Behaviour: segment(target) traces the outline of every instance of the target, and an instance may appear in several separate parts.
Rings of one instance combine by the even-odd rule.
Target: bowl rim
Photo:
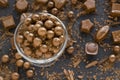
[[[44,12],[40,13],[36,13],[39,14],[46,14],[52,16],[53,16],[61,23],[64,30],[65,41],[64,42],[61,46],[61,48],[57,54],[47,59],[39,59],[31,58],[25,55],[23,51],[20,47],[21,46],[17,43],[16,39],[18,32],[19,29],[24,21],[24,20],[19,23],[16,28],[14,34],[14,43],[17,50],[20,55],[25,59],[30,62],[34,64],[42,64],[40,65],[45,64],[47,64],[52,62],[56,60],[61,56],[65,49],[67,44],[68,38],[68,34],[67,30],[65,26],[61,20],[55,16],[49,13],[45,13]],[[32,15],[33,14],[35,13],[30,13],[32,14],[29,16],[27,17],[31,17]]]

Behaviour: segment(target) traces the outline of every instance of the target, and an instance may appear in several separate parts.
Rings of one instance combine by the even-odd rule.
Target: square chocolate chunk
[[[93,12],[94,12],[96,8],[95,1],[96,0],[86,0],[86,2],[84,4],[85,8],[88,13]]]
[[[8,0],[0,0],[0,6],[3,7],[7,7],[8,5]]]
[[[120,43],[120,30],[116,30],[118,31],[113,31],[112,34],[114,42],[115,43]]]
[[[88,19],[84,20],[81,22],[81,31],[87,33],[89,33],[92,27],[93,27],[93,23]]]
[[[116,3],[113,3],[112,5],[111,16],[115,17],[119,17],[120,15],[120,4]]]
[[[5,29],[10,29],[16,26],[15,25],[14,19],[12,15],[9,16],[3,17],[2,19],[2,23]]]

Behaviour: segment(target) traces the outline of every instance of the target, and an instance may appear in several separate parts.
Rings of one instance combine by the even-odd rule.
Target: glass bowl
[[[14,36],[14,43],[16,48],[18,52],[24,59],[28,61],[32,64],[36,66],[42,67],[46,67],[51,65],[57,61],[60,56],[61,56],[65,49],[67,44],[68,38],[68,34],[67,30],[65,26],[60,19],[59,19],[55,16],[51,14],[47,13],[37,13],[40,14],[45,14],[50,15],[55,17],[57,21],[58,20],[62,25],[64,30],[64,35],[65,39],[63,44],[61,46],[59,51],[58,52],[58,53],[47,59],[37,59],[29,57],[24,54],[24,52],[20,46],[19,42],[18,44],[16,38],[18,34],[19,29],[23,23],[24,21],[24,20],[19,23],[15,31]],[[29,17],[30,17],[33,15],[31,14]]]

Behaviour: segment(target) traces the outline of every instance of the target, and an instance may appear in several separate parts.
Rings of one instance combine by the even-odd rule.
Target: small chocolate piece
[[[119,17],[120,15],[120,4],[116,3],[113,3],[112,5],[111,16],[115,17]]]
[[[55,4],[55,7],[58,9],[60,9],[65,5],[66,1],[67,0],[53,0]]]
[[[0,6],[3,7],[7,7],[8,5],[8,0],[0,0]]]
[[[17,59],[17,60],[22,58],[22,57],[18,52],[16,53],[15,54],[15,59]]]
[[[22,59],[16,61],[16,66],[18,67],[22,67],[24,62]]]
[[[59,26],[56,26],[54,32],[55,30],[55,34],[59,36],[65,33],[62,32],[64,32],[63,28]]]
[[[50,1],[49,1],[47,5],[49,9],[50,8],[53,8],[54,6],[54,2]]]
[[[85,8],[88,13],[93,12],[94,12],[96,8],[95,1],[96,0],[86,0],[86,2],[84,4]]]
[[[14,80],[19,80],[20,75],[16,72],[15,72],[11,74],[11,79]]]
[[[113,54],[109,56],[109,61],[113,63],[114,61],[115,63],[116,58],[117,57]]]
[[[28,56],[30,56],[32,53],[31,48],[27,47],[26,47],[23,49],[25,54]]]
[[[72,54],[74,51],[74,47],[72,46],[70,47],[68,47],[67,50],[68,54]]]
[[[26,73],[27,77],[29,78],[33,77],[34,73],[33,70],[28,70]]]
[[[58,9],[57,8],[53,8],[51,11],[51,12],[53,15],[57,15],[58,13]]]
[[[42,37],[46,35],[47,33],[47,32],[46,28],[42,27],[41,26],[38,30],[38,34]]]
[[[52,44],[55,46],[59,46],[61,43],[59,38],[53,38]]]
[[[42,56],[42,52],[40,50],[36,50],[35,55],[36,53],[37,57],[41,57]]]
[[[81,22],[81,31],[87,33],[89,33],[93,26],[93,23],[88,19],[84,20]]]
[[[12,49],[16,49],[14,42],[14,38],[13,36],[10,40],[11,45]]]
[[[116,54],[120,53],[120,46],[115,46],[114,45],[113,50]]]
[[[69,11],[68,14],[68,15],[69,18],[73,18],[74,16],[74,12],[73,11]]]
[[[7,63],[9,60],[9,56],[7,55],[3,55],[1,59],[1,60],[3,63]]]
[[[23,43],[23,41],[24,37],[22,35],[18,35],[17,38],[17,42],[19,43]]]
[[[48,39],[52,39],[54,36],[54,32],[52,30],[48,30],[47,33],[47,37]]]
[[[52,53],[50,51],[49,53],[45,53],[44,56],[44,58],[48,59],[48,58],[52,57]]]
[[[30,62],[24,62],[23,66],[25,69],[29,69],[31,65],[30,66]]]
[[[85,47],[85,52],[90,55],[97,55],[98,53],[98,44],[96,43],[90,42],[86,44]]]
[[[44,53],[46,53],[48,50],[48,46],[47,45],[44,45],[40,46],[40,51]]]
[[[54,24],[51,20],[47,20],[46,22],[45,20],[45,26],[47,29],[51,29],[54,25]]]
[[[2,18],[2,23],[5,29],[10,29],[15,27],[15,24],[14,19],[12,15],[8,16]]]
[[[120,30],[115,30],[117,31],[112,31],[112,34],[114,43],[120,43]]]
[[[97,31],[97,32],[95,37],[96,41],[100,41],[104,39],[105,39],[105,38],[107,35],[109,31],[109,26],[105,26],[101,28]]]
[[[34,37],[33,44],[34,47],[38,47],[42,44],[42,40],[40,38],[36,37],[35,39]]]
[[[25,0],[17,0],[16,4],[15,5],[17,11],[19,12],[23,12],[27,11],[28,6],[28,2]]]

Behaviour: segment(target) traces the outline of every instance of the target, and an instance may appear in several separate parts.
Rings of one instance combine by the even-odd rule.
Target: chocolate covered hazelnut
[[[53,38],[52,44],[55,46],[59,46],[61,43],[59,38]]]
[[[22,43],[24,38],[22,35],[18,35],[17,38],[16,38],[18,43]]]
[[[23,49],[25,54],[28,56],[30,56],[32,53],[31,48],[27,47],[23,47],[25,48]]]
[[[34,47],[39,47],[41,45],[42,41],[40,38],[36,37],[35,39],[34,37],[33,44]]]
[[[42,45],[40,46],[40,50],[42,53],[46,53],[48,50],[48,46],[46,45]]]
[[[120,46],[115,46],[114,45],[113,50],[115,53],[119,53],[120,51]]]
[[[18,67],[22,67],[24,62],[22,59],[16,61],[16,66]]]
[[[19,73],[15,72],[11,74],[11,79],[14,80],[19,80],[19,76],[20,77]]]
[[[67,50],[68,54],[72,54],[74,51],[74,47],[72,46],[70,47],[68,47]]]
[[[55,34],[59,36],[63,34],[64,31],[62,27],[58,26],[56,27],[55,28]]]
[[[58,13],[58,9],[57,8],[53,8],[51,11],[52,14],[55,15]]]
[[[25,69],[29,69],[31,65],[30,66],[30,62],[24,62],[23,66]]]
[[[42,27],[41,26],[38,30],[38,35],[43,37],[44,36],[48,33],[47,32],[46,28]]]
[[[69,11],[68,14],[68,15],[69,18],[73,18],[74,16],[74,12],[73,11]]]
[[[24,37],[27,38],[27,36],[28,36],[30,32],[29,31],[25,31],[24,33]]]
[[[42,26],[43,24],[43,22],[41,21],[37,21],[36,24],[38,24]]]
[[[62,34],[59,38],[62,44],[65,40],[65,38]]]
[[[37,25],[36,23],[33,28],[36,32],[41,26],[41,25],[37,23]]]
[[[23,57],[18,53],[19,52],[15,53],[15,59],[21,59]]]
[[[28,40],[24,40],[23,47],[29,46],[30,44]]]
[[[109,56],[109,61],[113,63],[114,61],[115,63],[116,58],[117,57],[113,54]]]
[[[3,55],[1,59],[1,60],[3,63],[7,63],[9,60],[9,56],[7,55]]]
[[[56,21],[56,18],[55,17],[51,15],[51,16],[48,17],[48,19],[54,22]]]
[[[47,5],[49,9],[50,8],[53,8],[54,7],[54,3],[51,1],[49,1]]]
[[[26,37],[29,42],[32,42],[34,37],[34,34],[33,33],[29,33]]]
[[[54,32],[52,30],[48,30],[50,31],[47,31],[47,37],[48,39],[52,39],[54,36]]]
[[[31,23],[32,19],[31,18],[27,18],[24,20],[24,24],[29,25]]]
[[[48,58],[52,57],[52,53],[50,52],[44,54],[44,58],[48,59]]]
[[[54,24],[51,20],[47,20],[46,22],[45,20],[45,26],[47,29],[51,29],[54,25]]]
[[[61,23],[58,21],[56,21],[54,22],[56,26],[61,26]]]
[[[26,73],[27,77],[29,78],[33,77],[34,73],[33,70],[28,70]]]
[[[40,14],[40,19],[43,21],[45,21],[48,17],[49,16],[45,13],[41,15]]]
[[[28,26],[28,30],[31,31],[33,30],[34,26],[34,24],[33,26],[32,24]]]
[[[33,22],[34,21],[38,21],[39,19],[39,15],[37,14],[33,14],[32,17]]]
[[[38,49],[37,51],[36,49],[35,55],[36,53],[37,57],[41,57],[42,56],[42,52]]]

